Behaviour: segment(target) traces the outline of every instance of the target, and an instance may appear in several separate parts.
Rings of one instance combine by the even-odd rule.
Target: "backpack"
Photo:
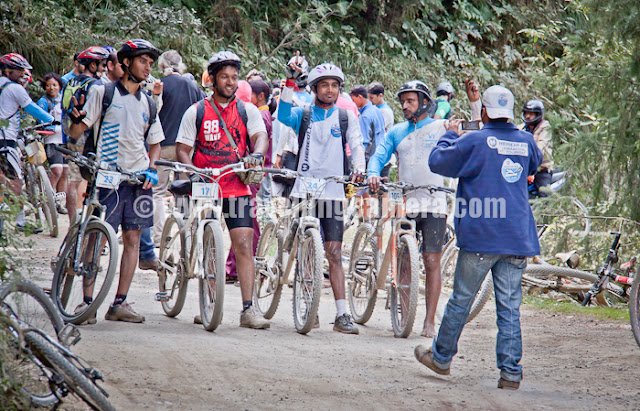
[[[105,116],[112,103],[117,82],[110,82],[104,86],[105,90],[102,101],[102,105],[100,125],[97,135],[94,135],[93,130],[87,138],[84,146],[82,154],[87,157],[89,153],[97,154],[97,143]],[[151,96],[142,90],[142,94],[147,98],[150,113],[148,125],[145,131],[143,139],[146,142],[151,126],[155,123],[157,115],[157,105]],[[90,181],[93,177],[91,170],[82,167],[80,170],[82,177],[88,181]]]
[[[80,75],[68,81],[62,92],[61,105],[62,112],[61,119],[62,130],[65,135],[69,135],[70,128],[72,123],[69,113],[75,106],[72,99],[74,96],[79,104],[83,95],[86,103],[86,100],[89,88],[98,80],[89,76]]]
[[[299,163],[300,153],[308,129],[311,121],[311,106],[306,104],[303,108],[303,114],[298,132],[298,154],[294,154],[289,151],[284,151],[282,158],[282,167],[290,170],[297,171]],[[346,153],[346,149],[347,139],[346,135],[348,128],[348,115],[346,110],[342,108],[338,108],[339,112],[339,122],[341,133],[343,149],[343,171],[348,175],[351,171],[351,163],[349,158]],[[286,186],[293,186],[295,180],[291,179],[288,179],[278,175],[273,175],[272,179],[277,183],[283,184]]]
[[[198,138],[203,123],[205,111],[205,99],[204,99],[197,102],[196,129],[197,127],[196,138],[196,148],[198,143]],[[245,106],[243,101],[238,98],[236,100],[236,105],[241,119],[246,129],[248,122],[248,117]],[[247,130],[247,147],[250,148],[250,137]]]
[[[8,126],[9,125],[9,121],[14,115],[20,111],[20,107],[16,112],[9,116],[5,119],[0,119],[0,128],[3,128]],[[0,87],[0,94],[1,96],[3,90],[8,86],[12,84],[14,84],[18,85],[19,84],[11,81],[9,81]],[[3,133],[3,139],[4,137],[4,131]]]

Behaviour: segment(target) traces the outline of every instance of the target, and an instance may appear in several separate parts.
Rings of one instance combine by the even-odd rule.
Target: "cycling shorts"
[[[251,196],[241,196],[237,197],[223,198],[222,208],[223,214],[227,228],[231,230],[235,228],[253,228],[253,219],[255,218],[253,204],[253,200]]]
[[[443,214],[436,214],[426,212],[415,215],[407,215],[408,218],[414,220],[416,223],[416,231],[421,233],[422,237],[421,248],[421,252],[425,253],[438,253],[442,252],[446,231],[446,225],[447,217]]]
[[[12,140],[0,140],[0,169],[5,176],[11,180],[16,179],[22,180],[21,157],[22,157],[21,152],[17,147],[17,143]]]
[[[316,200],[316,205],[311,211],[311,216],[318,218],[321,226],[321,234],[324,241],[328,242],[334,241],[343,242],[344,227],[344,219],[343,200]],[[302,199],[292,197],[290,199],[292,207],[300,203]],[[299,217],[307,212],[304,207],[295,217]]]

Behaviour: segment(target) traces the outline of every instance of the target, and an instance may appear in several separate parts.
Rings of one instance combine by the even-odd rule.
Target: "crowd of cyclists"
[[[178,51],[162,52],[145,39],[131,39],[118,48],[93,46],[74,54],[74,69],[63,76],[49,72],[40,79],[45,95],[35,104],[26,91],[33,67],[20,54],[10,53],[0,57],[0,164],[3,190],[22,193],[21,155],[16,142],[22,116],[31,115],[42,123],[59,122],[45,142],[52,186],[58,194],[58,212],[74,220],[88,179],[92,178],[54,149],[58,145],[79,153],[94,153],[99,160],[140,176],[142,184],[121,184],[116,191],[101,188],[99,200],[107,209],[107,221],[117,231],[122,228],[122,256],[117,293],[104,319],[140,323],[145,320],[126,300],[136,269],[158,269],[154,247],[160,243],[170,174],[156,160],[176,161],[202,168],[216,168],[241,161],[249,168],[259,166],[294,169],[300,177],[319,178],[348,175],[353,183],[366,184],[375,193],[389,176],[392,164],[398,164],[397,180],[418,185],[444,186],[445,178],[459,178],[457,196],[507,196],[522,213],[508,214],[508,223],[455,217],[457,240],[462,252],[458,265],[473,267],[482,278],[492,269],[494,276],[524,270],[523,258],[540,251],[531,231],[533,221],[526,199],[528,182],[542,188],[549,184],[553,170],[551,137],[541,100],[530,100],[523,106],[521,129],[512,128],[514,97],[505,87],[491,86],[483,94],[473,80],[464,84],[472,115],[470,121],[454,119],[451,103],[456,91],[448,80],[437,85],[435,99],[426,83],[410,78],[394,93],[405,119],[397,125],[382,82],[354,86],[345,93],[345,75],[338,66],[325,62],[312,67],[298,51],[283,69],[284,78],[269,82],[260,71],[253,69],[241,80],[242,60],[231,51],[220,51],[211,57],[199,83],[187,70]],[[434,317],[441,289],[440,260],[450,211],[444,193],[418,190],[407,195],[407,215],[422,234],[422,254],[426,275],[426,316],[421,335],[434,339],[433,348],[416,347],[416,359],[439,374],[448,374],[477,279],[467,281],[461,268],[438,335]],[[227,280],[237,278],[242,296],[241,327],[265,329],[271,325],[252,305],[255,272],[254,256],[259,234],[257,215],[267,219],[281,196],[289,200],[288,207],[307,196],[301,178],[288,185],[266,174],[259,186],[248,185],[240,175],[232,173],[219,179],[224,219],[232,245],[227,265]],[[333,330],[351,335],[360,333],[347,311],[342,251],[345,186],[331,181],[316,195],[329,279],[337,307]],[[496,299],[504,298],[503,311],[499,306],[498,366],[501,370],[500,388],[517,389],[522,376],[518,293],[508,287],[516,281],[496,282]],[[154,213],[140,213],[138,198],[153,198]],[[367,193],[363,195],[362,219],[369,218]],[[163,76],[158,81],[150,76],[154,62]],[[17,216],[16,227],[23,228],[27,224],[23,213]],[[206,181],[195,172],[187,177],[194,183]],[[92,296],[86,294],[84,304],[91,304]],[[493,237],[499,246],[491,247]]]

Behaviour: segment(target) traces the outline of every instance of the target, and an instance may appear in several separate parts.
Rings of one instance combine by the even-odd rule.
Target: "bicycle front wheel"
[[[105,392],[92,380],[85,374],[87,371],[80,369],[64,356],[59,351],[55,346],[41,336],[33,332],[28,332],[25,336],[25,341],[34,355],[40,359],[45,366],[53,369],[64,381],[66,386],[94,409],[103,411],[106,410],[115,410],[108,400]]]
[[[390,296],[390,308],[391,320],[394,336],[398,338],[405,338],[409,336],[412,330],[416,314],[419,291],[420,262],[418,249],[415,238],[407,233],[399,237],[399,247],[397,251],[397,284],[392,283],[389,288]]]
[[[640,279],[640,267],[636,272],[634,282],[631,291],[629,304],[630,318],[631,325],[633,334],[636,341],[640,347]]]
[[[49,231],[52,237],[58,237],[59,232],[58,227],[58,217],[55,198],[55,192],[51,185],[47,172],[43,166],[38,166],[37,169],[41,193],[44,197],[41,204]]]
[[[41,289],[34,284],[26,281],[20,281],[13,283],[5,283],[0,289],[0,301],[3,309],[20,321],[24,323],[29,327],[37,328],[52,338],[57,339],[58,333],[65,327],[62,319],[50,300]],[[29,357],[21,354],[17,337],[17,330],[12,330],[16,332],[12,337],[8,334],[5,341],[10,351],[5,370],[13,375],[22,379],[22,390],[29,398],[32,406],[48,407],[58,402],[58,398],[50,386],[48,376],[44,370]]]
[[[51,287],[51,296],[64,321],[76,324],[80,324],[94,316],[100,305],[105,299],[115,275],[118,259],[118,245],[115,233],[112,227],[101,220],[94,220],[89,222],[83,233],[82,242],[77,260],[77,265],[74,264],[74,258],[78,236],[68,240],[64,249],[58,260]],[[84,302],[85,296],[93,298],[89,305]]]
[[[203,276],[199,278],[199,301],[201,318],[204,328],[208,331],[214,331],[219,325],[222,320],[224,295],[225,276],[224,257],[223,252],[224,248],[222,228],[218,221],[211,221],[205,226],[203,236]]]
[[[307,334],[312,328],[315,323],[320,301],[323,278],[323,271],[324,253],[321,236],[318,230],[314,228],[308,228],[303,232],[298,249],[298,255],[295,279],[293,286],[293,314],[295,327],[298,333]]]
[[[378,249],[374,238],[372,238],[373,229],[370,224],[361,224],[356,233],[351,251],[349,266],[346,277],[348,288],[348,296],[351,313],[355,322],[359,324],[364,324],[370,319],[374,309],[377,297],[377,291],[376,284]]]
[[[280,280],[282,267],[282,239],[278,238],[276,230],[276,226],[274,222],[269,222],[263,229],[258,243],[256,255],[256,275],[254,287],[254,305],[260,314],[261,314],[267,319],[271,319],[277,310],[280,301],[282,289],[282,285]]]
[[[160,268],[159,277],[159,292],[167,294],[168,300],[161,303],[163,309],[167,316],[174,317],[180,313],[184,305],[187,292],[188,279],[186,276],[184,264],[184,254],[186,249],[185,236],[179,232],[184,225],[183,221],[172,215],[166,221],[163,229],[160,246],[159,255]]]

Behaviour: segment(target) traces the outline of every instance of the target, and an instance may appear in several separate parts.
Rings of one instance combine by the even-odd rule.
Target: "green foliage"
[[[551,314],[574,315],[582,317],[591,318],[629,323],[629,311],[627,307],[603,307],[597,306],[587,307],[583,307],[577,303],[572,301],[556,301],[552,299],[546,299],[539,296],[530,296],[523,299],[526,306],[543,310]]]
[[[504,84],[515,93],[517,107],[533,96],[544,101],[553,130],[555,163],[573,170],[571,191],[564,194],[577,196],[597,215],[620,216],[640,221],[640,145],[638,138],[640,103],[640,10],[633,0],[542,0],[535,2],[523,0],[356,0],[266,1],[232,0],[167,0],[145,1],[119,0],[0,0],[0,50],[21,52],[33,63],[36,77],[52,70],[63,72],[69,69],[73,52],[93,44],[117,44],[131,37],[146,37],[162,49],[174,48],[181,53],[195,76],[203,71],[208,55],[227,47],[243,57],[243,72],[256,67],[270,78],[283,78],[285,64],[295,50],[300,49],[312,65],[327,61],[341,65],[347,76],[347,87],[381,80],[399,122],[403,118],[394,93],[407,79],[420,78],[432,86],[446,77],[457,91],[451,105],[460,118],[470,115],[463,88],[465,78],[475,78],[483,88],[493,84]]]

